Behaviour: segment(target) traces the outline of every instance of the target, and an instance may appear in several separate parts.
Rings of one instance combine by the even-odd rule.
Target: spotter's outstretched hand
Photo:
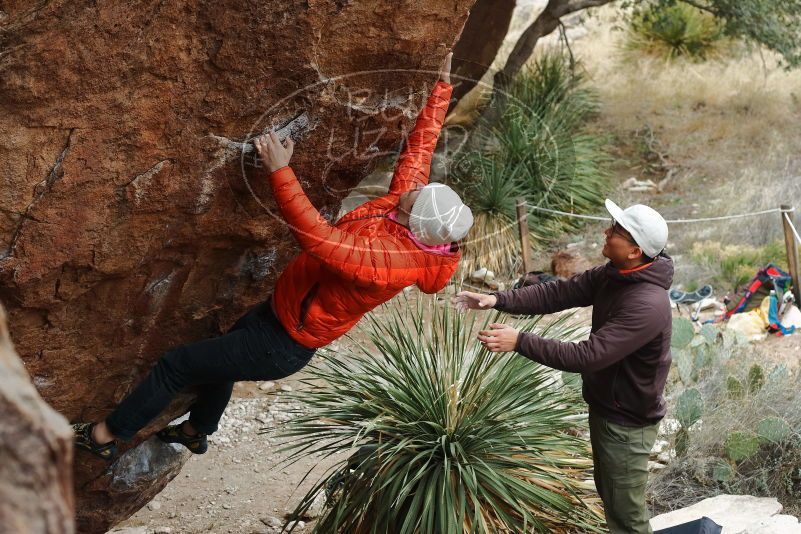
[[[494,323],[489,325],[492,330],[483,330],[479,332],[477,338],[488,351],[493,352],[509,352],[514,351],[518,341],[519,331],[511,326],[503,324]]]
[[[468,309],[479,310],[487,310],[493,308],[498,300],[494,295],[477,293],[466,291],[462,291],[450,300],[461,313]]]

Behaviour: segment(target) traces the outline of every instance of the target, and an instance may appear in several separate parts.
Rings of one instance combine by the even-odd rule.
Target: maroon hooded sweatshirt
[[[667,292],[673,280],[673,261],[666,255],[660,255],[652,262],[631,270],[619,270],[610,263],[586,271],[569,279],[528,286],[519,289],[492,293],[498,298],[494,309],[517,314],[547,314],[575,307],[593,306],[590,338],[577,343],[546,339],[529,332],[520,332],[515,350],[534,361],[559,370],[581,373],[583,381],[583,396],[591,412],[621,425],[642,426],[658,422],[667,413],[663,392],[671,361],[670,344],[672,328],[671,308]]]

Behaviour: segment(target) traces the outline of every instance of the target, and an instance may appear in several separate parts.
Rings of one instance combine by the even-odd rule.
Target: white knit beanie
[[[409,220],[409,228],[418,240],[427,245],[438,245],[460,240],[467,234],[473,223],[473,216],[471,210],[463,203],[458,194],[446,185],[439,183],[431,183],[421,189],[418,196],[413,205]]]

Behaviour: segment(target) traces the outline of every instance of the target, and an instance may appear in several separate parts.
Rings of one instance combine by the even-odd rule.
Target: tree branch
[[[693,0],[678,0],[691,6],[703,11],[707,12],[718,17],[719,13],[718,12],[707,6],[700,4]]]
[[[561,16],[592,7],[600,6],[609,3],[614,0],[569,0],[566,4],[564,13],[560,14]]]

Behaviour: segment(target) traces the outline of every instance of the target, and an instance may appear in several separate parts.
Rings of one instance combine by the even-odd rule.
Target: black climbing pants
[[[283,378],[297,372],[309,362],[316,349],[304,347],[291,338],[273,312],[268,300],[252,309],[239,319],[227,333],[221,336],[181,346],[164,354],[145,378],[119,405],[105,420],[111,432],[120,439],[129,440],[163,410],[180,390],[189,386],[196,386],[198,391],[196,400],[190,409],[189,421],[198,432],[210,434],[217,430],[219,421],[230,399],[234,382],[253,380],[273,380]]]

